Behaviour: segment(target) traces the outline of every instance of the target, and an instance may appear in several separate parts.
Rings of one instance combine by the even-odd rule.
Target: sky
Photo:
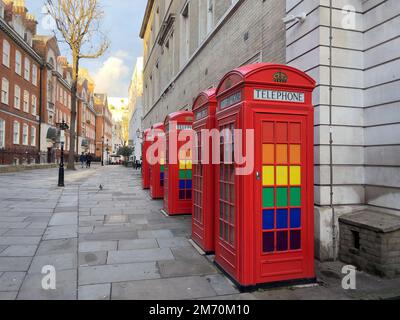
[[[98,59],[85,59],[81,60],[81,66],[88,69],[96,83],[96,87],[95,91],[99,93],[107,93],[109,97],[127,97],[130,82],[137,58],[143,56],[143,45],[139,35],[147,0],[99,0],[102,8],[105,13],[102,29],[108,36],[111,45],[105,55]],[[53,34],[46,27],[46,16],[42,12],[45,0],[25,0],[26,6],[29,12],[35,15],[38,22],[38,34]],[[71,61],[68,48],[60,44],[61,52]]]

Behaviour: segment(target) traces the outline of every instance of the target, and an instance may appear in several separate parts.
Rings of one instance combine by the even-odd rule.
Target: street
[[[257,291],[253,293],[240,293],[232,284],[212,263],[212,257],[201,256],[189,242],[191,231],[191,216],[165,217],[160,211],[163,201],[152,201],[141,187],[140,173],[132,169],[119,166],[101,167],[96,165],[91,169],[79,169],[75,172],[66,171],[65,188],[57,188],[57,169],[30,171],[0,175],[0,299],[83,299],[107,300],[112,299],[335,299],[362,299],[391,298],[400,296],[400,280],[384,280],[361,272],[357,274],[357,290],[342,290],[341,285],[341,263],[317,263],[318,285],[304,288],[289,288]],[[43,290],[42,285],[42,268],[49,265],[55,268],[56,289]]]

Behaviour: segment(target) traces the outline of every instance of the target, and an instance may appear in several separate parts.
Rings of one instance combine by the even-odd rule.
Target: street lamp
[[[64,187],[64,152],[65,134],[65,130],[67,130],[70,128],[69,127],[65,122],[63,119],[62,123],[57,123],[58,128],[59,126],[60,134],[61,154],[60,164],[59,169],[58,183],[58,187]]]
[[[104,166],[104,136],[100,139],[102,139],[101,142],[102,142],[101,155],[101,165]]]

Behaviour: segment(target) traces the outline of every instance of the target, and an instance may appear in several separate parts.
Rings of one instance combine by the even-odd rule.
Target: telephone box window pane
[[[288,232],[286,231],[279,231],[281,232],[277,232],[277,251],[287,251],[288,249]]]
[[[192,179],[193,177],[192,170],[188,170],[186,173],[186,178],[188,179]]]
[[[262,197],[263,207],[266,208],[274,207],[274,189],[272,188],[263,188],[263,193]]]
[[[273,230],[274,228],[274,210],[263,210],[263,230]]]
[[[179,170],[179,179],[181,179],[181,180],[186,178],[186,175],[185,170]]]
[[[296,250],[301,249],[301,231],[299,230],[294,230],[290,232],[290,246],[291,250]]]
[[[179,198],[180,200],[184,200],[185,198],[185,190],[180,190],[179,193]]]
[[[291,166],[290,169],[290,181],[291,185],[300,185],[301,183],[301,167],[299,166]]]
[[[192,180],[186,180],[186,189],[192,189]]]
[[[233,247],[234,243],[234,229],[231,225],[230,230],[230,243]]]
[[[301,226],[301,209],[291,209],[290,212],[290,228],[300,228]]]
[[[233,203],[235,200],[235,190],[233,185],[231,185],[231,202]]]
[[[224,199],[224,185],[222,181],[220,184],[220,199]]]
[[[301,124],[299,123],[291,123],[290,126],[290,142],[293,143],[299,143],[301,140]]]
[[[223,205],[224,205],[221,201],[220,203],[220,218],[223,219]]]
[[[191,160],[187,160],[186,165],[186,169],[188,170],[192,170],[193,166],[192,161]]]
[[[163,172],[165,171],[165,165],[160,165],[160,171]]]
[[[218,229],[220,229],[220,233],[219,234],[220,238],[223,238],[223,224],[221,220],[219,224],[220,228]]]
[[[297,187],[294,187],[290,188],[290,206],[295,207],[300,207],[301,205],[301,188]]]
[[[274,164],[275,158],[275,149],[273,144],[265,144],[264,143],[262,153],[263,151],[263,164]]]
[[[281,210],[277,210],[277,229],[287,229],[288,227],[288,210],[286,209],[279,209]]]
[[[280,144],[276,146],[277,151],[277,163],[280,164],[287,164],[288,162],[288,146],[285,144]]]
[[[274,123],[272,122],[263,122],[262,134],[263,136],[263,143],[270,143],[274,141]]]
[[[288,140],[288,127],[287,123],[277,123],[276,126],[276,138],[277,142],[287,142]]]
[[[287,185],[288,183],[288,167],[286,166],[277,166],[277,185]]]
[[[185,180],[180,180],[179,183],[179,189],[185,189],[185,184],[186,186]]]
[[[275,245],[274,244],[274,233],[272,232],[266,232],[268,233],[263,233],[263,252],[273,252],[274,250]]]
[[[186,161],[184,160],[180,160],[179,163],[179,169],[181,170],[185,170],[186,168]]]
[[[277,207],[287,207],[288,205],[288,188],[277,188]]]
[[[231,210],[230,223],[233,224],[235,223],[235,215],[234,208],[235,207],[231,206]]]
[[[301,162],[301,146],[299,145],[290,145],[290,163],[293,164],[300,164]]]
[[[263,186],[273,186],[275,181],[274,172],[274,166],[263,166],[263,175],[262,179],[263,183]]]
[[[191,200],[192,198],[192,191],[190,190],[186,190],[186,200]]]

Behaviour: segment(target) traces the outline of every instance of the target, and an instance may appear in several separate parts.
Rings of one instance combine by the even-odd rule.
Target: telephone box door
[[[309,170],[307,163],[314,154],[308,154],[307,125],[305,116],[297,115],[256,114],[255,119],[255,167],[255,219],[254,224],[256,229],[254,233],[256,246],[255,263],[257,283],[261,283],[312,277],[313,271],[313,244],[312,235],[313,231],[312,220],[313,211],[310,207],[310,198],[307,193]]]

